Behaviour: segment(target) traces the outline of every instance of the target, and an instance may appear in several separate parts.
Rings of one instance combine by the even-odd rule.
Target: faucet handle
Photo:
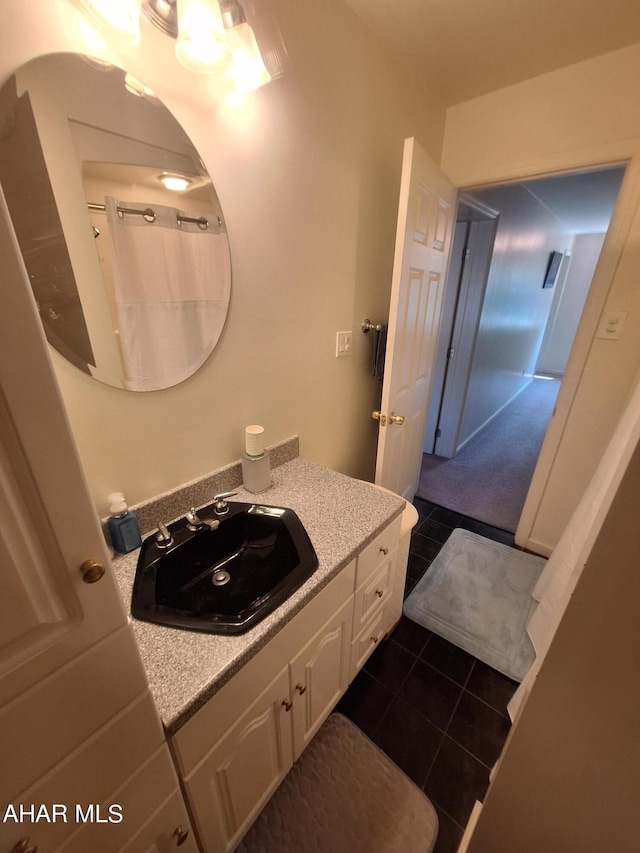
[[[216,519],[204,519],[198,516],[196,509],[192,507],[185,517],[188,529],[192,531],[197,531],[203,528],[209,527],[207,528],[214,530],[218,527],[220,522]]]
[[[238,493],[233,491],[229,491],[218,494],[214,496],[214,512],[218,515],[224,515],[229,512],[229,508],[226,499],[234,496]]]
[[[195,507],[193,507],[186,513],[185,517],[187,524],[188,529],[193,530],[197,530],[201,526],[202,522],[197,513]]]
[[[157,547],[162,548],[169,548],[173,543],[173,538],[166,525],[162,522],[158,522],[157,525],[158,531],[155,538]]]

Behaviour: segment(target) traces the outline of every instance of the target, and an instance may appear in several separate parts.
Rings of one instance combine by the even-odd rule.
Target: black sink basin
[[[316,570],[318,562],[314,547],[294,510],[248,503],[228,503],[229,513],[219,518],[217,529],[202,528],[196,531],[188,529],[185,519],[168,526],[174,543],[166,548],[159,547],[155,536],[148,537],[143,543],[137,566],[131,604],[131,614],[138,619],[192,630],[233,635],[246,631],[277,607]],[[216,519],[211,506],[198,512],[201,519]]]

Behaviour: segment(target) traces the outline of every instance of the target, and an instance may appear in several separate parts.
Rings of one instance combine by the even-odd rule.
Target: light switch
[[[599,339],[617,340],[620,338],[623,326],[629,312],[607,312],[604,316],[600,324],[597,335]]]
[[[352,347],[352,331],[343,331],[337,332],[336,339],[336,357],[342,357],[351,355]]]

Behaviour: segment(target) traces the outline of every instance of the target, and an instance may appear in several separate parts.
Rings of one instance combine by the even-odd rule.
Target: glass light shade
[[[178,18],[178,34],[175,51],[179,62],[188,69],[201,73],[210,74],[225,71],[231,64],[231,50],[227,42],[217,0],[178,0],[177,6]]]
[[[141,0],[80,0],[80,4],[98,23],[113,30],[132,44],[137,44],[140,39],[140,12]]]
[[[253,31],[250,25],[245,22],[227,30],[227,37],[233,53],[233,62],[231,73],[234,84],[239,91],[246,92],[252,91],[269,82],[272,78],[265,66]]]
[[[183,191],[190,185],[191,181],[185,177],[172,174],[165,174],[158,177],[158,180],[169,190],[178,192]]]

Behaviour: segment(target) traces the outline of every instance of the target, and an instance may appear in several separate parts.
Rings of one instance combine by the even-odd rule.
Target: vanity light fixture
[[[191,180],[181,175],[167,173],[158,176],[158,181],[163,184],[166,189],[178,192],[183,191],[191,184]]]
[[[113,30],[132,44],[137,44],[140,40],[140,14],[141,0],[79,0],[80,6],[101,25]]]
[[[180,63],[190,70],[205,74],[228,74],[236,90],[242,92],[253,91],[281,73],[277,48],[270,48],[272,71],[268,70],[252,28],[247,21],[243,7],[237,0],[151,0],[74,0],[98,22],[125,37],[132,43],[138,43],[140,35],[140,10],[157,27],[176,40],[175,53]]]
[[[177,0],[177,24],[178,30],[175,51],[178,61],[187,69],[201,73],[210,74],[223,72],[230,68],[232,61],[232,51],[225,34],[220,8],[216,0]]]
[[[252,91],[269,82],[272,78],[263,61],[253,30],[246,21],[244,11],[238,0],[221,0],[222,17],[224,22],[228,42],[233,54],[233,61],[231,73],[234,84],[239,91],[246,92]]]
[[[149,0],[74,0],[95,20],[135,44],[140,41],[140,11],[157,27],[176,41],[176,57],[184,67],[202,74],[228,74],[238,91],[250,92],[273,79],[266,66],[252,28],[247,22],[243,8],[237,0]],[[278,77],[280,69],[274,72]]]

